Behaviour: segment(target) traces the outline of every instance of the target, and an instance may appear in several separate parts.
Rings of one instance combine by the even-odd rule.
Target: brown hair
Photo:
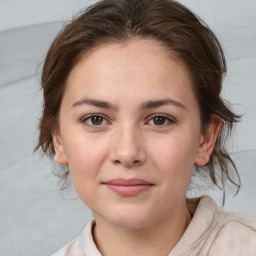
[[[42,73],[41,83],[44,95],[44,102],[43,111],[39,126],[40,133],[38,145],[34,150],[41,148],[43,152],[52,158],[55,153],[52,138],[52,132],[58,130],[58,121],[59,111],[64,92],[67,78],[72,69],[81,57],[97,46],[110,42],[126,42],[135,38],[152,38],[162,43],[177,54],[179,58],[183,60],[189,70],[200,109],[202,129],[203,133],[210,122],[213,114],[218,115],[222,121],[222,126],[213,152],[207,166],[203,167],[195,166],[195,172],[207,172],[213,184],[223,189],[227,180],[236,185],[239,191],[240,179],[235,166],[225,147],[226,140],[232,129],[233,123],[239,121],[239,116],[233,113],[226,102],[220,96],[223,77],[226,72],[226,63],[222,48],[218,40],[214,34],[204,22],[188,9],[176,1],[168,0],[103,0],[88,8],[63,29],[53,42],[46,57]],[[67,179],[68,171],[63,171],[59,177]],[[238,183],[233,175],[237,175]]]

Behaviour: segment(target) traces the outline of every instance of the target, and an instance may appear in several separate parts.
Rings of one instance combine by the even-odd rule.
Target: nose
[[[120,127],[115,133],[114,137],[112,141],[112,147],[110,151],[110,160],[116,165],[121,165],[127,168],[130,168],[139,166],[143,164],[146,160],[146,146],[143,142],[143,139],[140,133],[135,128],[129,127]]]

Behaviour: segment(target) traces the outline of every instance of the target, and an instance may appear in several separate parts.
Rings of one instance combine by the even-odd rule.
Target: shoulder
[[[53,256],[84,256],[86,251],[86,255],[91,255],[95,256],[100,255],[93,240],[92,234],[92,230],[95,224],[95,223],[92,219],[86,226],[81,235],[77,237],[62,248],[52,255]]]
[[[81,237],[79,236],[77,237],[62,248],[53,254],[52,256],[83,256],[83,254],[81,248],[80,241]]]
[[[223,252],[229,252],[229,255],[256,255],[256,218],[244,214],[220,211],[218,213],[218,218],[220,222],[216,235],[210,248],[210,253],[214,253],[214,255],[224,255]]]
[[[227,256],[225,255],[239,256],[243,255],[250,256],[256,256],[256,218],[244,214],[224,211],[220,210],[214,201],[208,196],[204,196],[200,198],[188,199],[188,208],[193,216],[192,220],[184,234],[181,240],[176,247],[172,255],[190,255]],[[183,249],[187,247],[187,250]]]

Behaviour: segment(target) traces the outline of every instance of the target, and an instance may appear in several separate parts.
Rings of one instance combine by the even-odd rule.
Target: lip
[[[101,183],[117,194],[123,196],[127,197],[131,196],[135,196],[140,194],[149,190],[153,187],[154,184],[142,179],[136,179],[132,178],[134,179],[114,179]]]

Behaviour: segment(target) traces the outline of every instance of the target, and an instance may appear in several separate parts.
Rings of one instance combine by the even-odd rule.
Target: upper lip
[[[117,179],[113,179],[103,182],[103,184],[114,185],[125,186],[146,185],[153,185],[153,184],[145,180],[141,179],[134,178],[130,179],[124,179],[121,178]]]

